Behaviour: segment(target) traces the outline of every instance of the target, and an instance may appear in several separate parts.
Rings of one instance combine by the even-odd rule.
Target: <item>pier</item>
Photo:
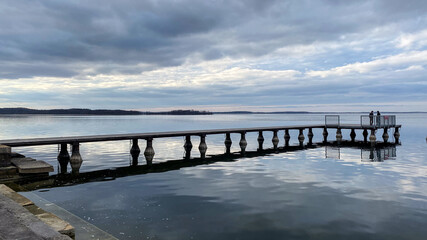
[[[58,157],[58,161],[61,167],[61,172],[65,172],[69,163],[73,171],[77,173],[84,159],[80,154],[80,144],[91,142],[113,141],[132,140],[132,146],[129,150],[133,160],[133,165],[137,165],[139,156],[141,152],[139,145],[139,140],[145,140],[146,144],[143,154],[148,165],[152,164],[155,153],[153,146],[153,140],[157,138],[180,137],[185,137],[184,152],[185,150],[185,159],[191,158],[191,151],[193,147],[192,137],[199,137],[199,142],[198,149],[200,153],[200,158],[205,159],[208,148],[206,141],[207,135],[224,134],[225,136],[224,144],[226,149],[226,154],[230,154],[230,150],[232,145],[231,134],[240,134],[240,140],[238,144],[241,150],[241,154],[244,155],[247,148],[246,133],[253,132],[257,132],[258,151],[263,151],[265,140],[263,134],[265,132],[272,132],[273,136],[271,140],[274,149],[289,147],[290,137],[289,131],[298,131],[298,137],[299,147],[309,146],[313,145],[313,129],[323,129],[322,135],[324,143],[328,142],[329,132],[334,133],[336,137],[329,137],[334,140],[339,144],[345,140],[341,130],[346,129],[351,130],[349,138],[351,142],[355,142],[357,131],[361,131],[364,143],[373,146],[377,143],[376,131],[382,130],[382,143],[389,143],[389,130],[394,129],[393,137],[398,144],[400,135],[399,130],[401,126],[396,124],[396,117],[388,115],[380,116],[373,116],[364,115],[360,117],[360,123],[352,124],[342,124],[339,115],[326,115],[324,124],[285,126],[261,127],[221,129],[179,131],[157,132],[83,136],[39,138],[23,139],[0,140],[0,169],[10,168],[14,164],[17,168],[17,172],[21,174],[26,173],[37,173],[30,169],[39,169],[41,172],[54,171],[42,163],[36,164],[35,159],[20,160],[12,155],[12,148],[28,146],[53,145],[59,145],[60,149]],[[284,144],[280,147],[279,145],[281,141],[278,137],[278,131],[284,131]],[[68,151],[69,144],[71,147],[71,157]],[[34,165],[28,168],[28,164]]]

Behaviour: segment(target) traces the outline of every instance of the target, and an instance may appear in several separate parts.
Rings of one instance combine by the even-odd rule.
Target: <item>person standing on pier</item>
[[[372,110],[369,115],[370,121],[370,125],[373,125],[373,119],[374,113]]]
[[[380,116],[381,115],[379,111],[377,111],[376,121],[377,121],[376,125],[379,127],[381,125]]]

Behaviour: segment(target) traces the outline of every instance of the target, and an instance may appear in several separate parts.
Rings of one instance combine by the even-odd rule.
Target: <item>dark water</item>
[[[203,164],[162,172],[155,172],[68,186],[36,190],[36,194],[56,204],[121,239],[427,239],[427,155],[425,138],[427,134],[427,114],[397,115],[397,122],[402,124],[400,144],[395,148],[381,149],[374,153],[381,161],[369,161],[370,151],[356,148],[321,147],[305,150]],[[59,136],[197,129],[308,124],[319,124],[323,122],[324,115],[303,115],[224,115],[202,116],[132,116],[110,117],[15,117],[0,117],[0,138]],[[109,168],[130,166],[129,141],[82,144],[81,151],[84,161],[81,169],[82,173]],[[155,155],[154,163],[183,158],[183,138],[159,139],[154,142]],[[45,160],[56,166],[57,145],[14,149],[34,158]],[[224,152],[224,136],[207,136],[208,154],[219,154]],[[256,150],[256,134],[247,134],[248,150]],[[343,122],[357,123],[360,116],[350,114],[342,116]],[[239,136],[232,135],[233,151],[238,151]],[[193,137],[193,156],[198,156],[197,147],[199,138]],[[271,146],[271,133],[265,133],[265,146]],[[297,144],[297,132],[291,132],[291,143]],[[314,141],[321,141],[321,131],[316,129]],[[349,139],[349,132],[343,131],[344,138]],[[278,136],[283,145],[283,131]],[[357,132],[357,139],[361,139],[361,133]]]

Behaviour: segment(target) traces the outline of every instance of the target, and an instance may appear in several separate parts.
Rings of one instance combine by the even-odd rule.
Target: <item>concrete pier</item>
[[[67,166],[69,161],[73,172],[78,173],[83,160],[79,150],[80,143],[107,141],[132,140],[132,145],[130,152],[132,159],[132,165],[137,165],[139,156],[141,151],[138,145],[138,139],[145,139],[147,143],[144,154],[147,164],[151,164],[153,160],[155,152],[152,143],[154,138],[178,137],[185,136],[184,152],[185,150],[185,159],[190,159],[193,145],[191,141],[191,136],[200,136],[199,152],[202,158],[206,157],[207,146],[206,139],[207,135],[221,134],[225,134],[225,138],[224,142],[226,154],[230,154],[232,145],[231,134],[240,134],[241,138],[239,144],[242,154],[245,154],[248,143],[245,136],[247,132],[258,132],[257,143],[258,141],[258,151],[262,151],[264,147],[264,132],[272,132],[273,136],[271,141],[274,149],[279,149],[279,142],[278,133],[284,130],[284,148],[290,147],[290,131],[299,131],[297,139],[300,147],[304,147],[304,130],[308,128],[308,146],[313,145],[313,129],[323,129],[323,142],[327,142],[328,134],[328,129],[336,129],[336,141],[339,143],[343,141],[342,130],[347,129],[351,131],[350,136],[352,142],[355,142],[356,134],[356,130],[363,130],[364,143],[368,143],[368,132],[370,129],[369,142],[374,146],[377,140],[375,134],[375,130],[384,129],[382,137],[385,144],[389,141],[388,128],[395,128],[394,135],[397,144],[400,136],[399,129],[402,125],[395,125],[395,116],[390,116],[386,119],[393,119],[388,126],[381,122],[370,125],[368,116],[368,124],[365,124],[362,115],[360,124],[341,124],[338,115],[334,115],[333,118],[325,118],[325,124],[321,124],[288,126],[239,128],[225,129],[197,130],[141,133],[85,136],[46,138],[0,140],[0,166],[6,167],[11,165],[10,161],[11,147],[34,146],[43,145],[58,144],[62,147],[57,158],[61,166],[61,172],[67,172]],[[72,145],[72,153],[70,158],[67,149],[68,144]],[[332,119],[334,123],[328,123],[326,119]]]

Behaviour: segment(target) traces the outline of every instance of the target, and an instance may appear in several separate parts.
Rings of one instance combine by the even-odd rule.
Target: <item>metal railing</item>
[[[340,116],[338,115],[325,115],[325,126],[328,127],[336,127],[340,126]]]
[[[392,127],[396,126],[396,116],[394,115],[382,115],[378,116],[374,115],[375,116],[369,115],[361,115],[360,122],[362,127],[374,126],[375,127]]]

